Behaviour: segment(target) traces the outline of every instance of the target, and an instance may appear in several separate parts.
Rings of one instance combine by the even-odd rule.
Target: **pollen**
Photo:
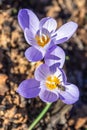
[[[48,76],[46,80],[46,87],[51,90],[55,89],[59,86],[57,85],[60,85],[60,80],[55,76]]]
[[[35,39],[36,39],[38,45],[42,47],[43,47],[49,42],[50,38],[48,35],[41,35],[43,36],[36,35]]]

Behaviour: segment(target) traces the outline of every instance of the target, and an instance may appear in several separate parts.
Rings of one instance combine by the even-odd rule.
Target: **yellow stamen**
[[[59,84],[60,86],[60,80],[55,76],[48,76],[46,80],[46,87],[51,90],[55,89],[56,87],[57,89]]]
[[[44,47],[49,41],[50,40],[49,36],[45,35],[39,36],[37,34],[35,38],[39,46]]]

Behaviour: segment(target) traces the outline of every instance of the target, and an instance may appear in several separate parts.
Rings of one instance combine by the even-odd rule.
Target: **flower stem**
[[[43,117],[50,107],[52,103],[48,103],[42,111],[32,123],[30,126],[28,130],[32,130],[35,126],[41,119]]]

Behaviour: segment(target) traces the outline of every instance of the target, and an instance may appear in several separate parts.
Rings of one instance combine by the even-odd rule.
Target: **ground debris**
[[[21,1],[9,0],[3,0],[0,4],[0,130],[27,130],[29,126],[32,122],[37,116],[44,107],[46,105],[38,97],[33,99],[26,99],[22,97],[17,93],[17,89],[20,83],[25,79],[34,78],[34,71],[39,65],[43,63],[42,61],[35,63],[31,63],[26,59],[24,54],[25,50],[29,47],[29,44],[25,41],[23,32],[19,26],[17,18],[18,12],[21,8],[28,8],[34,11],[38,15],[40,19],[46,16],[50,16],[54,18],[57,22],[58,28],[63,24],[69,21],[77,22],[78,26],[78,30],[73,36],[67,43],[61,44],[61,47],[65,50],[66,56],[66,60],[64,68],[66,71],[68,77],[68,81],[77,84],[80,90],[80,97],[79,101],[74,105],[66,105],[59,101],[53,104],[50,109],[44,117],[37,126],[35,130],[71,130],[86,129],[87,127],[87,99],[87,39],[87,4],[86,0],[39,0],[35,1],[35,0],[24,1],[20,0]]]

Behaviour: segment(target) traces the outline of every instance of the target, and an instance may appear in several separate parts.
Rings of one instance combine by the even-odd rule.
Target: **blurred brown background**
[[[19,83],[23,80],[32,77],[35,69],[41,62],[38,62],[34,64],[27,61],[24,55],[25,50],[29,46],[26,42],[24,38],[23,32],[18,24],[17,17],[18,11],[22,8],[27,8],[33,10],[40,19],[47,16],[50,16],[56,19],[59,28],[63,24],[71,20],[78,23],[78,30],[67,43],[62,44],[61,47],[65,50],[66,56],[66,60],[64,68],[68,77],[68,81],[74,83],[79,87],[80,93],[80,98],[78,102],[73,105],[66,105],[59,101],[54,103],[53,104],[50,109],[44,117],[40,122],[35,128],[35,130],[87,130],[87,0],[0,0],[0,130],[27,130],[29,126],[45,105],[38,97],[34,99],[25,99],[16,93]]]

